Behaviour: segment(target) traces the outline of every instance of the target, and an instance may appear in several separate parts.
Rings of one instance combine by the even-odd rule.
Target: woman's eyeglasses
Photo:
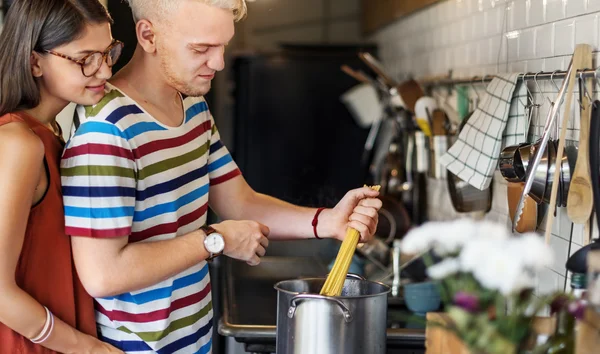
[[[121,55],[124,44],[117,40],[113,40],[110,46],[103,52],[96,51],[88,54],[82,58],[78,59],[50,50],[46,50],[45,52],[77,63],[81,66],[82,72],[85,77],[92,77],[99,71],[104,61],[106,61],[108,67],[112,67],[117,61]]]

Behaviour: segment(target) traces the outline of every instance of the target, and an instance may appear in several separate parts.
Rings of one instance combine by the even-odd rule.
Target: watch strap
[[[207,238],[210,234],[217,232],[212,226],[208,225],[203,225],[205,226],[200,227],[200,231],[201,229],[205,234]],[[219,256],[223,254],[223,252],[215,253],[211,253],[209,250],[209,257],[205,260],[210,263],[212,260]]]

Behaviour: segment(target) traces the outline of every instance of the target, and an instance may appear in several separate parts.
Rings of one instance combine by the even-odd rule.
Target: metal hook
[[[471,87],[475,93],[477,97],[477,101],[479,104],[480,98],[480,96],[477,90],[474,85],[474,84],[476,77],[473,77],[471,83],[470,82]]]
[[[554,80],[554,77],[555,73],[559,70],[556,70],[552,72],[550,79],[551,82],[556,89],[558,93],[560,90],[560,89],[557,84],[556,84]]]
[[[584,76],[583,77],[584,72],[582,71],[581,70],[579,74],[580,78],[580,82],[583,89],[585,95],[591,103],[593,100],[587,89]]]

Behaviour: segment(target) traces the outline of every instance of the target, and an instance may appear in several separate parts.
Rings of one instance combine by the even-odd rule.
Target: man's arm
[[[187,234],[167,240],[129,243],[133,222],[136,195],[137,175],[133,153],[126,136],[119,128],[107,122],[85,121],[66,148],[61,164],[66,228],[67,235],[72,235],[73,255],[78,273],[85,288],[93,297],[105,297],[143,289],[161,282],[201,262],[209,256],[203,244],[205,234],[198,230],[191,230]],[[225,255],[255,264],[258,256],[263,255],[266,244],[264,235],[269,230],[255,222],[236,221],[223,223],[214,226],[225,238]]]
[[[221,217],[225,219],[242,219],[255,220],[269,227],[271,232],[270,239],[286,240],[315,238],[312,223],[317,209],[297,206],[269,196],[255,192],[241,175],[219,184],[211,186],[209,201],[211,208]],[[352,227],[361,232],[361,237],[363,241],[371,239],[376,230],[378,219],[378,211],[383,204],[377,197],[379,193],[365,187],[349,191],[334,209],[326,209],[320,214],[317,230],[319,237],[343,240],[347,227]]]

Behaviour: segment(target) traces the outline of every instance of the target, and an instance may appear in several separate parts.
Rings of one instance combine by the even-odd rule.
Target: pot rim
[[[352,296],[328,296],[317,294],[305,292],[299,292],[286,290],[281,288],[280,284],[288,282],[297,281],[323,280],[327,278],[321,277],[307,277],[309,278],[293,279],[285,280],[278,282],[274,285],[274,289],[280,292],[293,296],[303,294],[309,294],[318,296],[324,298],[347,299],[356,299],[376,297],[383,295],[389,294],[391,291],[391,287],[388,285],[381,282],[366,280],[353,279],[349,279],[349,280],[361,282],[366,282],[383,286],[385,291],[375,294]]]

